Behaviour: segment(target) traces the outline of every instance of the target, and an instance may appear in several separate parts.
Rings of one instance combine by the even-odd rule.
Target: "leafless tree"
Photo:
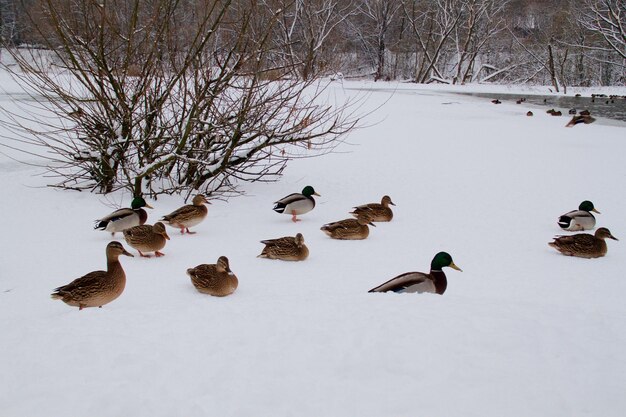
[[[38,154],[47,158],[46,167],[61,180],[55,185],[65,188],[97,190],[106,193],[124,187],[136,195],[201,191],[217,194],[235,192],[238,180],[269,181],[278,179],[289,158],[319,155],[332,150],[338,138],[354,127],[357,121],[352,103],[328,104],[323,100],[324,86],[312,77],[304,80],[292,77],[294,66],[276,58],[281,52],[272,37],[278,25],[278,13],[252,0],[204,0],[189,2],[173,0],[45,0],[29,11],[30,28],[44,50],[8,48],[21,69],[12,72],[37,100],[25,117],[4,109],[4,123],[19,139],[39,148]],[[53,118],[37,112],[36,106],[43,107]]]
[[[622,66],[626,66],[626,2],[623,0],[585,0],[580,7],[580,12],[578,15],[578,20],[582,26],[602,39],[603,44],[594,47],[595,49],[613,52],[621,59],[614,60],[616,64]]]

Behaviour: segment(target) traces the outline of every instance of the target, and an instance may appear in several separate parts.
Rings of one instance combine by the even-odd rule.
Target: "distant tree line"
[[[287,64],[304,80],[341,71],[346,76],[368,76],[383,80],[400,79],[422,83],[441,82],[456,84],[471,82],[493,82],[551,84],[558,91],[569,86],[613,85],[626,83],[626,2],[622,0],[254,0],[235,0],[232,4],[250,8],[260,17],[276,19],[275,23],[264,22],[273,27],[268,39],[275,47],[271,57],[272,65]],[[33,0],[0,0],[1,32],[5,43],[37,45],[40,34],[32,31],[25,15],[41,8],[41,2]],[[201,8],[223,3],[219,0],[181,0],[172,2],[188,8]],[[81,3],[120,3],[106,0],[65,0],[79,8]],[[155,0],[146,3],[159,3]]]

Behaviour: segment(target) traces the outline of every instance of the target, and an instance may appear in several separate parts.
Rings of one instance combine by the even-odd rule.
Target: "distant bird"
[[[557,111],[553,108],[552,108],[548,110],[547,109],[546,113],[551,114]]]
[[[107,270],[105,271],[100,270],[91,272],[77,279],[66,285],[56,288],[50,296],[54,299],[59,299],[71,306],[77,307],[81,310],[87,307],[100,307],[111,302],[120,296],[124,290],[126,282],[126,275],[118,259],[120,255],[134,256],[125,250],[121,243],[113,241],[106,246]]]
[[[494,99],[490,101],[494,104],[501,104],[501,101],[498,99]]]
[[[131,208],[123,208],[115,211],[100,219],[95,221],[96,223],[94,229],[104,230],[110,232],[114,236],[116,232],[121,232],[128,228],[144,224],[147,220],[147,212],[142,208],[144,207],[152,209],[142,197],[135,197],[131,203]]]
[[[366,239],[369,235],[369,229],[368,225],[375,226],[372,222],[371,214],[364,212],[359,215],[356,219],[347,219],[334,222],[323,225],[320,229],[330,237],[334,239],[345,240],[361,240]]]
[[[312,196],[314,195],[321,196],[315,192],[312,186],[306,186],[302,191],[302,193],[293,193],[275,202],[273,210],[279,213],[289,214],[292,215],[292,221],[295,222],[299,221],[296,216],[310,212],[315,206],[315,201]]]
[[[204,220],[208,212],[208,208],[203,204],[211,204],[203,194],[197,194],[192,200],[192,204],[183,206],[167,215],[163,216],[161,220],[162,221],[172,227],[180,229],[180,233],[184,235],[185,231],[189,234],[194,234],[197,232],[191,232],[189,228],[197,225]]]
[[[572,127],[575,125],[583,123],[586,124],[590,124],[596,121],[596,119],[589,115],[576,115],[572,117],[572,118],[566,125],[565,127]]]
[[[350,214],[357,218],[364,213],[369,213],[370,217],[373,222],[387,222],[391,221],[393,217],[393,213],[389,205],[395,206],[391,199],[387,194],[381,198],[381,203],[371,203],[358,206],[354,207]]]
[[[160,251],[165,245],[170,238],[167,234],[164,223],[158,222],[153,225],[142,225],[131,228],[124,231],[124,238],[128,244],[139,252],[140,256],[145,257],[150,257],[150,255],[145,255],[144,252],[154,252],[157,257],[165,256]]]
[[[607,228],[602,227],[597,229],[594,235],[583,233],[573,235],[561,236],[555,237],[553,242],[548,242],[549,246],[553,247],[564,255],[586,258],[596,258],[604,256],[607,252],[606,237],[618,241]]]
[[[235,274],[230,270],[228,257],[220,256],[215,264],[201,264],[193,268],[186,269],[187,274],[191,279],[192,283],[197,290],[202,293],[220,297],[227,296],[233,293],[238,287],[238,279]]]
[[[581,115],[590,115],[590,111],[586,109],[581,111],[578,113]]]
[[[560,216],[558,220],[558,225],[563,229],[569,231],[575,231],[590,230],[594,228],[596,223],[596,219],[591,212],[600,214],[600,212],[595,209],[594,205],[591,201],[585,200],[579,206],[578,210],[571,211]]]
[[[517,101],[516,99],[516,104],[520,104],[524,101],[522,99],[518,99]]]
[[[257,256],[261,258],[276,259],[288,261],[301,261],[306,259],[309,254],[309,250],[304,243],[304,239],[302,233],[297,233],[295,237],[288,236],[275,239],[262,240],[261,243],[266,244],[261,254]]]
[[[562,116],[562,112],[560,111],[554,111],[551,113],[549,113],[553,116]]]
[[[574,108],[570,109],[569,108],[568,114],[573,115],[575,115],[577,112],[578,111]]]
[[[577,93],[576,95],[575,93],[575,97],[577,97],[577,98],[582,96],[580,95],[582,94]]]
[[[462,271],[459,267],[455,265],[450,255],[445,252],[438,252],[432,260],[430,273],[414,272],[410,272],[399,275],[373,289],[368,292],[382,292],[411,293],[431,293],[442,294],[446,291],[447,285],[447,279],[443,269],[445,267],[450,267],[458,271]]]
[[[525,114],[528,116],[533,116],[534,115],[532,111],[529,111]]]

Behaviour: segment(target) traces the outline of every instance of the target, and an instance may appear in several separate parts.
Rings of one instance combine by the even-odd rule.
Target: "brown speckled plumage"
[[[594,235],[582,233],[572,235],[560,236],[555,237],[553,242],[547,243],[563,254],[569,256],[573,256],[585,258],[596,258],[604,256],[607,252],[606,238],[617,240],[607,228],[598,228]]]
[[[260,242],[266,245],[262,252],[258,257],[264,258],[285,260],[286,261],[301,261],[306,259],[309,255],[309,251],[307,247],[304,243],[304,239],[302,234],[298,233],[295,237],[288,236],[275,239],[264,240]]]
[[[125,288],[126,276],[121,264],[118,259],[120,255],[134,256],[124,249],[120,242],[114,241],[107,245],[106,249],[107,265],[107,271],[93,271],[77,279],[66,285],[56,288],[50,296],[54,299],[59,299],[71,306],[79,307],[81,309],[88,307],[100,307],[111,302],[120,296]]]
[[[366,239],[369,234],[369,229],[368,225],[375,226],[371,221],[371,217],[369,213],[366,212],[359,215],[357,219],[347,219],[327,224],[319,228],[330,237],[334,239],[345,240],[359,240]]]
[[[389,205],[395,205],[389,196],[386,195],[381,198],[381,203],[373,203],[361,205],[353,208],[355,209],[351,212],[350,212],[353,216],[358,218],[358,216],[366,212],[370,214],[371,221],[376,222],[387,222],[391,221],[393,217],[393,213]]]
[[[216,264],[202,264],[195,267],[187,269],[187,274],[190,276],[192,283],[199,292],[220,297],[232,294],[238,288],[238,279],[230,269],[228,258],[224,256],[220,256]]]
[[[136,226],[126,230],[123,232],[126,242],[132,247],[137,250],[142,257],[149,257],[149,255],[145,255],[144,252],[155,252],[156,257],[164,256],[164,254],[159,251],[166,245],[166,240],[170,239],[166,231],[165,226],[162,222],[158,222],[153,225],[146,225]]]
[[[197,225],[204,220],[208,212],[208,208],[203,204],[211,204],[204,195],[198,194],[193,199],[191,205],[186,205],[178,209],[167,215],[163,216],[161,220],[170,226],[180,229],[181,234],[185,234],[185,230],[189,234],[193,234],[197,232],[191,232],[189,228]]]

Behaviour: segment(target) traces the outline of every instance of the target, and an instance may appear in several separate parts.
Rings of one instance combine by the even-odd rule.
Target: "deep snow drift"
[[[602,122],[565,129],[568,117],[549,117],[543,108],[532,108],[536,116],[525,116],[530,107],[512,104],[493,105],[488,101],[414,86],[349,82],[333,83],[329,92],[339,98],[372,88],[367,108],[380,108],[331,155],[293,161],[279,184],[244,184],[247,195],[227,202],[214,200],[196,235],[181,235],[171,228],[163,259],[121,258],[128,280],[123,296],[103,308],[79,311],[49,297],[52,289],[88,272],[105,268],[104,249],[111,235],[92,230],[93,220],[111,211],[110,202],[127,207],[131,196],[120,193],[106,198],[97,194],[56,191],[45,187],[38,169],[0,155],[4,244],[0,256],[0,406],[1,416],[389,416],[568,416],[621,417],[626,407],[625,254],[624,196],[626,138],[624,126]],[[598,226],[608,227],[621,242],[609,241],[607,257],[591,260],[564,257],[546,245],[559,230],[557,216],[576,207],[587,198],[599,209]],[[368,294],[369,289],[404,271],[427,271],[434,253],[447,250],[464,272],[446,270],[449,283],[446,294]],[[355,205],[378,201],[386,193],[395,201],[393,222],[377,224],[365,241],[334,241],[318,230],[322,224],[349,217],[348,212]],[[200,263],[214,263],[220,255],[227,255],[240,287],[231,297],[217,298],[197,293],[184,271]],[[256,258],[264,246],[258,241],[302,232],[312,255],[300,264]],[[311,184],[319,194],[316,208],[296,224],[271,210],[274,201]],[[184,203],[174,196],[151,201],[150,223]],[[11,105],[11,98],[3,96],[2,106]]]

